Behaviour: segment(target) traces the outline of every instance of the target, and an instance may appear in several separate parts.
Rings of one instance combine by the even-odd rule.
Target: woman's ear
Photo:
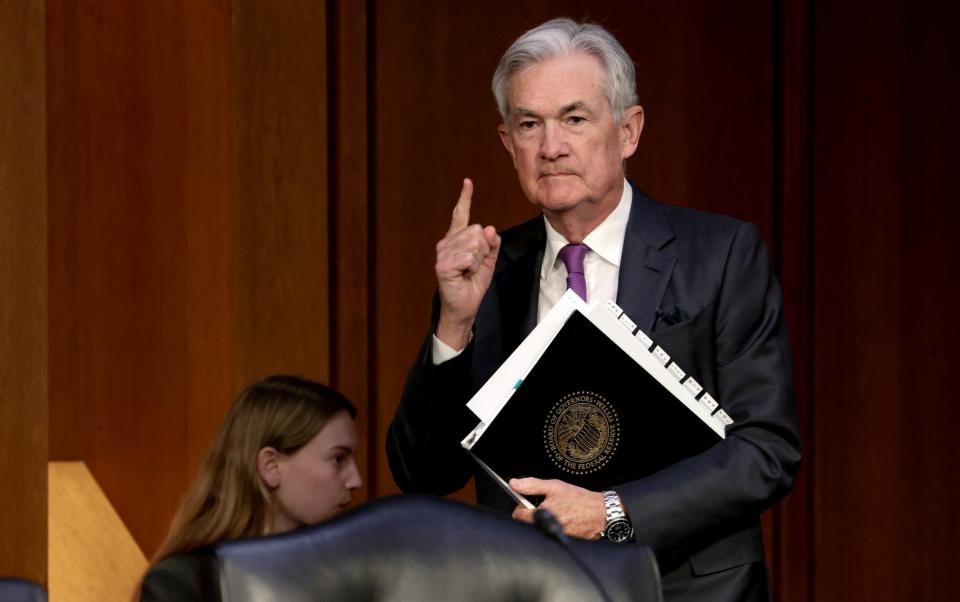
[[[281,474],[279,462],[279,452],[275,449],[269,446],[260,449],[257,455],[257,469],[261,478],[266,485],[271,488],[275,488],[279,486],[281,481]]]

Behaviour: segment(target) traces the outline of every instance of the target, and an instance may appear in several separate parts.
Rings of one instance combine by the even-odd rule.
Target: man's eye
[[[526,120],[528,121],[524,121],[520,122],[519,127],[526,130],[532,129],[534,128],[536,124],[535,122],[531,120]]]
[[[584,117],[580,116],[571,116],[569,117],[568,118],[568,123],[575,125],[578,125],[585,122],[586,120]]]

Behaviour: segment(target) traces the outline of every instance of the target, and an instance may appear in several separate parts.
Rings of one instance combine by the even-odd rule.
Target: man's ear
[[[634,105],[625,111],[623,123],[620,129],[620,139],[622,151],[622,159],[627,159],[635,153],[644,124],[644,112],[642,107],[638,105]]]
[[[271,488],[275,488],[279,486],[281,481],[281,473],[279,460],[280,456],[279,452],[272,447],[268,446],[260,449],[257,455],[257,469],[260,477],[267,486]]]
[[[516,169],[516,159],[512,139],[508,128],[506,124],[502,123],[498,126],[498,131],[502,143],[511,157],[514,166]]]

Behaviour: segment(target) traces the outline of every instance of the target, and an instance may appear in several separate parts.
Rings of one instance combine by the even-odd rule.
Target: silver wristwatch
[[[633,529],[632,524],[627,516],[621,500],[618,494],[613,490],[603,492],[606,515],[606,525],[601,534],[601,537],[615,543],[624,543],[632,540],[633,536]]]

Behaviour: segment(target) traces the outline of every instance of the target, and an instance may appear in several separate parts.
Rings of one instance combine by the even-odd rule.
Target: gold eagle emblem
[[[548,455],[554,464],[563,471],[576,475],[582,475],[594,472],[608,463],[615,453],[620,440],[620,426],[618,416],[610,404],[600,395],[587,391],[579,391],[566,395],[554,404],[547,416],[544,427],[544,444]]]

